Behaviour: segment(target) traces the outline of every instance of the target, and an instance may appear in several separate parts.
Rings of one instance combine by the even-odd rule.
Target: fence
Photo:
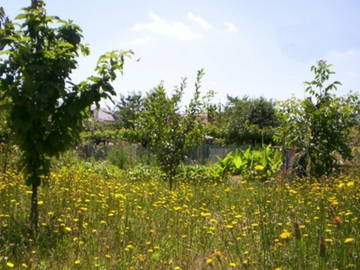
[[[236,147],[235,146],[213,145],[204,144],[199,146],[198,146],[188,153],[186,160],[187,163],[198,163],[203,164],[211,162],[215,162],[218,161],[218,158],[222,158],[226,156],[229,152],[233,151]]]
[[[197,146],[186,155],[186,163],[191,164],[203,164],[218,161],[218,157],[221,158],[225,157],[228,153],[232,151],[237,147],[233,146],[215,145],[202,144],[204,145]],[[118,145],[100,144],[83,145],[78,149],[82,158],[86,159],[93,158],[97,160],[106,159],[108,154],[113,147],[122,147],[126,146],[131,148],[129,159],[136,160],[142,160],[144,155],[146,155],[146,151],[144,151],[140,145],[134,144],[122,144]]]

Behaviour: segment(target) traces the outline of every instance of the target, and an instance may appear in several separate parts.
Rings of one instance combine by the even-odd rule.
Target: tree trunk
[[[38,185],[34,184],[32,184],[32,190],[31,205],[30,220],[32,229],[34,234],[37,234],[38,230],[38,222],[39,218],[38,207],[38,195],[37,193]]]
[[[172,190],[173,188],[173,177],[170,177],[168,181],[169,181],[169,189]]]

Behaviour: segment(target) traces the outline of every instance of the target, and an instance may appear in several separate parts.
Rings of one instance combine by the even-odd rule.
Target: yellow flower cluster
[[[320,252],[326,255],[328,267],[345,269],[359,262],[360,209],[357,203],[360,199],[359,175],[344,175],[327,182],[280,182],[272,184],[244,181],[240,183],[178,183],[175,190],[170,191],[162,180],[134,181],[119,174],[105,175],[80,165],[59,169],[51,174],[48,185],[39,189],[40,233],[36,240],[22,228],[27,221],[30,193],[22,175],[14,171],[0,175],[0,240],[2,244],[0,258],[0,268],[63,269],[245,269],[287,269],[289,260],[300,261],[309,269],[318,269]],[[348,255],[339,259],[339,253]]]

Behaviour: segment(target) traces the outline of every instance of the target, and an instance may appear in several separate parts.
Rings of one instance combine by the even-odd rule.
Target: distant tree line
[[[206,121],[205,129],[206,135],[213,137],[216,144],[241,145],[250,145],[254,146],[264,144],[269,144],[273,143],[273,137],[275,128],[280,124],[276,114],[275,102],[264,97],[258,97],[254,98],[246,96],[242,97],[236,97],[228,96],[226,104],[217,104],[207,103],[198,113],[200,118]],[[118,121],[118,126],[127,129],[133,129],[135,123],[142,113],[146,110],[144,106],[145,98],[140,92],[133,92],[126,95],[121,95],[119,100],[116,104],[112,113],[114,117]]]

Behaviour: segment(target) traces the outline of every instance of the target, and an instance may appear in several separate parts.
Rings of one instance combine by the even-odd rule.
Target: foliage
[[[316,66],[312,66],[311,69],[315,76],[314,80],[305,83],[307,86],[306,91],[310,96],[302,101],[293,98],[281,104],[280,105],[279,118],[282,120],[276,136],[277,141],[286,147],[296,147],[306,159],[307,171],[312,175],[318,177],[331,174],[336,168],[337,161],[339,154],[345,160],[351,158],[350,137],[351,127],[355,124],[357,97],[352,95],[346,98],[341,97],[337,97],[332,93],[341,83],[336,81],[328,85],[326,83],[331,75],[335,73],[330,70],[331,66],[324,61],[319,61]]]
[[[81,138],[82,144],[96,144],[107,141],[114,142],[116,142],[121,141],[126,139],[128,131],[126,129],[120,128],[115,129],[112,125],[108,127],[100,127],[90,131],[85,131],[81,133]]]
[[[204,74],[203,70],[199,70],[196,79],[194,96],[186,108],[185,114],[181,114],[180,109],[180,104],[186,85],[186,80],[184,79],[179,87],[175,89],[175,93],[170,97],[167,96],[165,88],[161,84],[151,92],[147,94],[144,100],[144,111],[139,113],[139,117],[135,122],[135,139],[139,142],[154,155],[160,167],[166,175],[167,180],[171,189],[173,185],[174,178],[178,170],[179,165],[184,161],[186,153],[203,139],[204,134],[202,133],[203,126],[197,115],[201,112],[202,106],[200,98],[200,91],[201,79]]]
[[[157,166],[153,166],[139,163],[134,166],[126,171],[126,178],[133,182],[153,181],[162,180],[165,176],[163,172]]]
[[[133,152],[134,149],[133,149],[132,145],[126,145],[122,146],[113,146],[109,151],[107,155],[107,160],[112,164],[116,166],[121,169],[126,169],[133,166],[136,162],[136,158]]]
[[[21,175],[12,171],[0,175],[0,269],[7,269],[6,263],[12,263],[15,269],[150,269],[295,269],[359,269],[360,239],[360,209],[357,203],[360,199],[360,184],[359,171],[336,177],[324,183],[299,181],[263,183],[256,181],[242,181],[237,184],[222,182],[203,182],[195,184],[180,182],[176,190],[170,191],[165,183],[159,179],[159,171],[154,168],[132,170],[132,175],[107,173],[99,167],[110,168],[106,166],[85,163],[52,171],[50,179],[51,186],[42,185],[40,196],[40,220],[41,228],[35,245],[33,236],[27,233],[25,210],[28,206],[28,190]]]
[[[15,143],[20,147],[27,177],[26,182],[33,187],[32,209],[31,213],[36,216],[37,208],[37,188],[41,182],[41,177],[49,173],[50,157],[59,155],[79,140],[79,134],[82,129],[83,121],[87,116],[84,112],[91,104],[99,102],[101,98],[105,98],[115,94],[114,90],[110,83],[116,79],[116,71],[122,71],[125,57],[129,56],[130,52],[114,51],[103,55],[98,62],[95,75],[78,84],[71,82],[70,74],[77,66],[77,58],[80,54],[89,55],[89,49],[81,43],[82,38],[81,29],[70,21],[64,21],[57,17],[47,17],[44,1],[33,0],[31,6],[24,9],[24,13],[17,16],[17,20],[22,24],[15,24],[3,17],[0,18],[0,42],[2,53],[0,61],[0,93],[8,99],[9,113],[8,121]],[[33,215],[33,224],[38,223]]]
[[[126,128],[134,128],[134,123],[136,120],[138,115],[142,110],[143,112],[143,98],[141,94],[142,93],[138,93],[132,92],[134,93],[129,94],[126,96],[121,95],[120,98],[119,102],[117,102],[113,116],[114,114],[116,121],[117,119],[120,123],[121,127]]]
[[[219,175],[217,168],[214,166],[191,165],[190,165],[182,165],[177,176],[178,181],[183,182],[194,184],[211,183],[219,182],[223,180],[222,175]]]
[[[218,171],[223,175],[227,174],[243,176],[245,178],[267,180],[274,176],[280,169],[282,164],[283,157],[280,151],[275,149],[268,145],[269,146],[264,146],[259,150],[253,150],[249,148],[244,151],[238,149],[230,153],[223,159],[219,161],[218,167]]]
[[[273,102],[262,97],[258,98],[253,98],[245,97],[241,98],[228,96],[228,102],[225,108],[224,112],[226,120],[226,144],[245,145],[255,145],[272,143],[273,130],[278,124],[278,120],[275,113],[275,106]]]
[[[0,99],[0,172],[6,172],[10,167],[15,168],[17,165],[19,152],[17,148],[11,141],[11,131],[9,128],[7,121],[7,113],[6,106],[4,100]]]

